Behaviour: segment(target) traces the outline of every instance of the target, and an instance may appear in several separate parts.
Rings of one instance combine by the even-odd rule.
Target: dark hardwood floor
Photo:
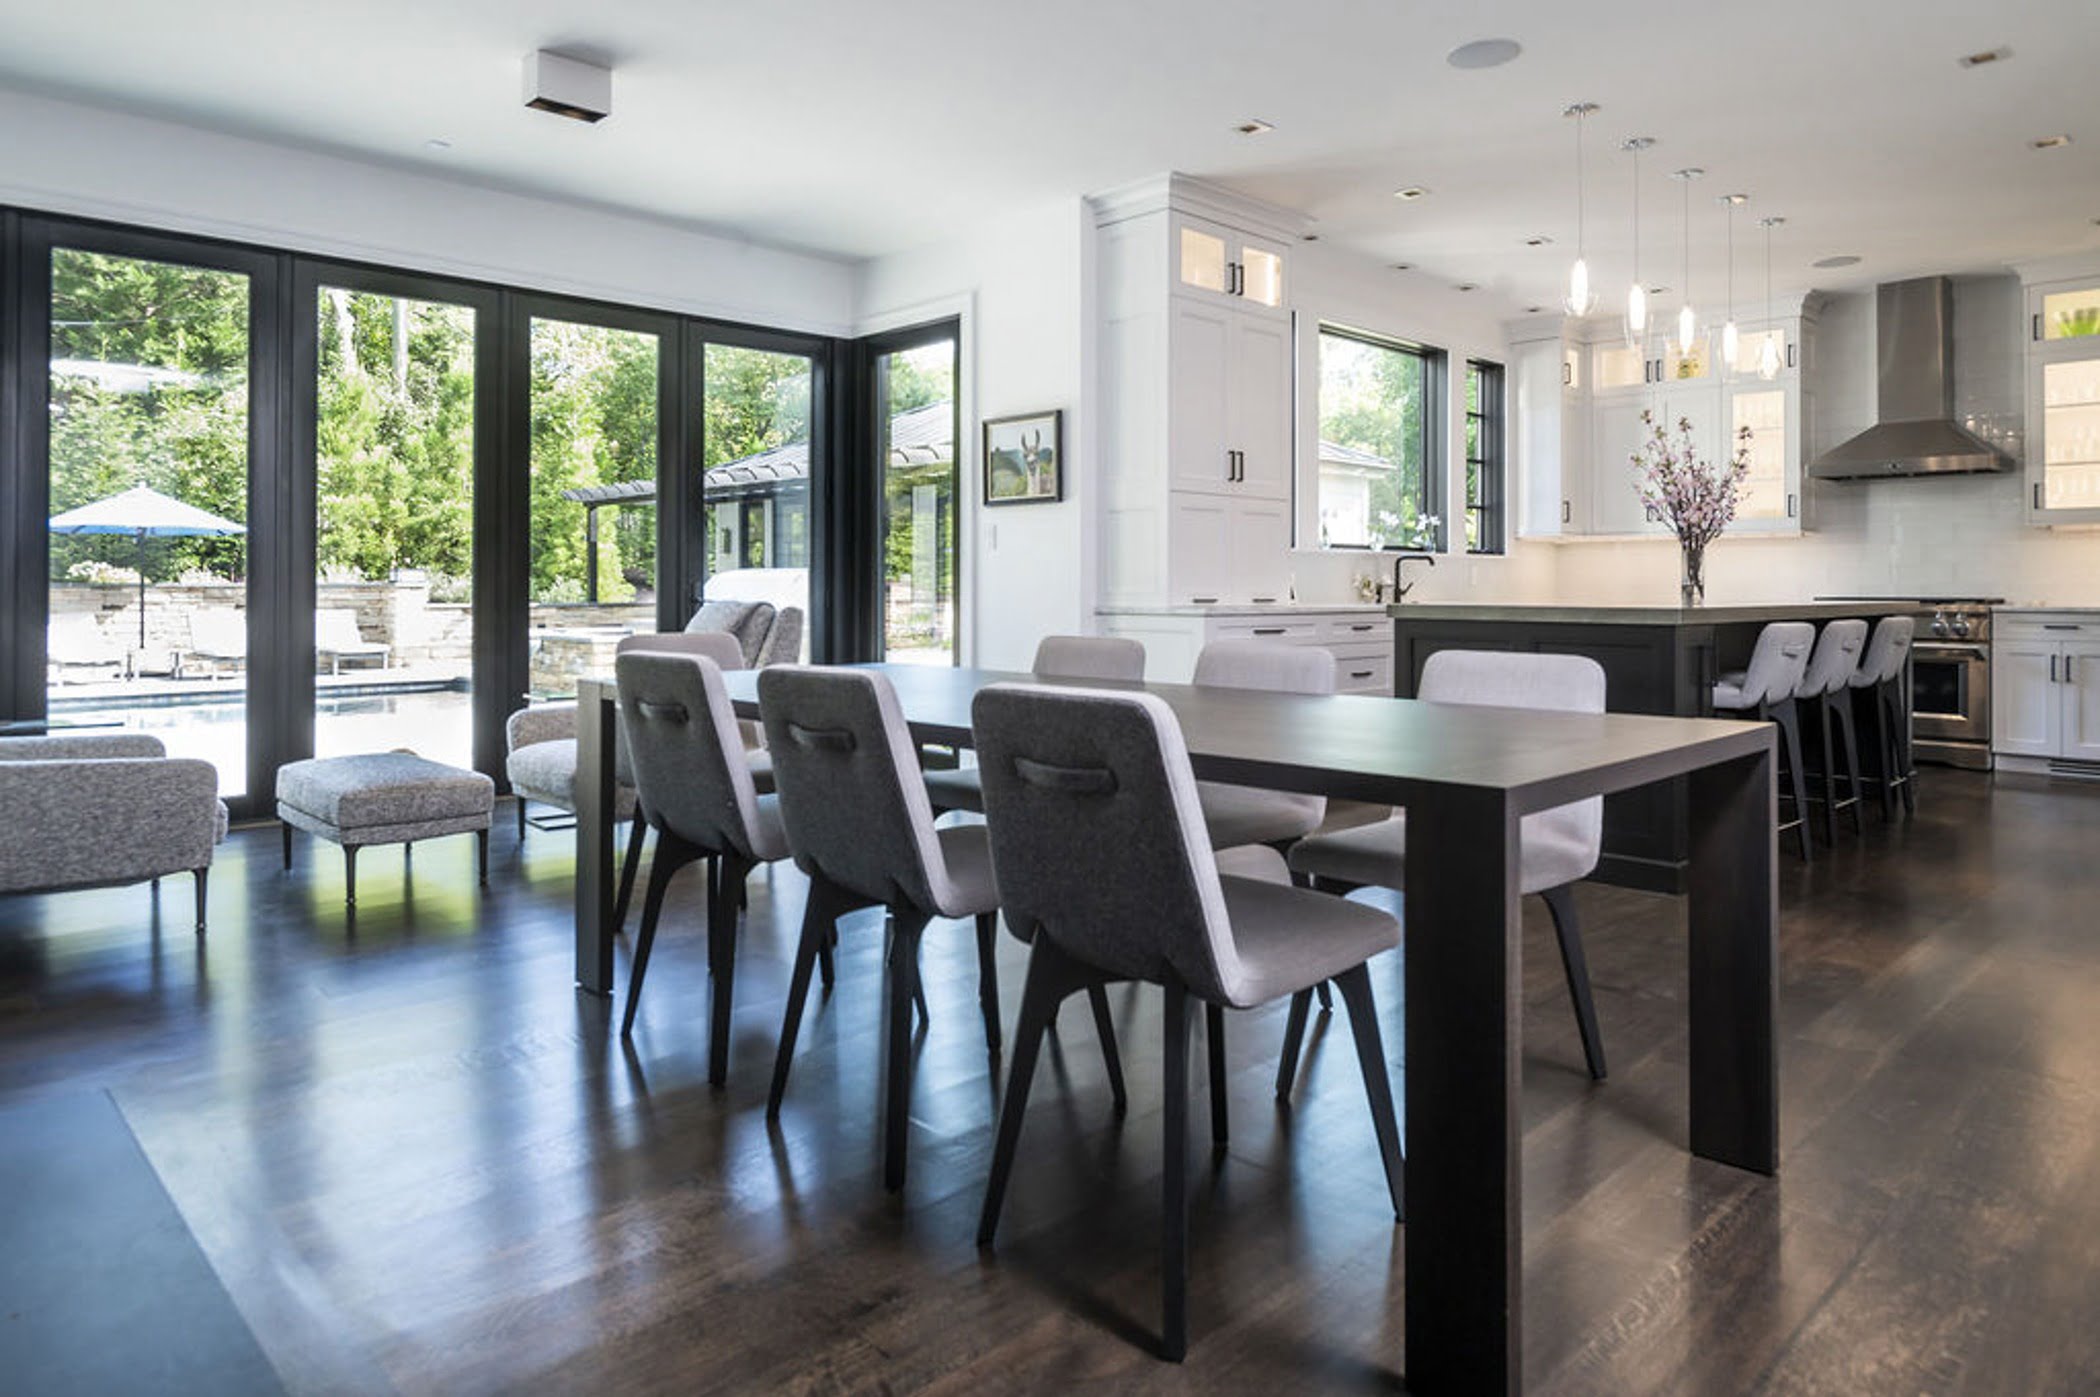
[[[288,1388],[303,1392],[1278,1392],[1399,1390],[1404,1227],[1393,1227],[1345,1022],[1317,1021],[1293,1111],[1270,1098],[1282,1010],[1229,1017],[1232,1145],[1213,1159],[1197,1105],[1189,1362],[1157,1362],[1158,996],[1113,991],[1133,1101],[1116,1120],[1082,999],[1038,1080],[997,1252],[973,1246],[997,1093],[976,1006],[974,949],[966,923],[937,923],[926,938],[931,1027],[921,1037],[909,1180],[901,1200],[879,1186],[880,921],[847,923],[835,994],[810,1010],[783,1117],[770,1128],[762,1110],[803,886],[792,870],[756,878],[740,957],[729,1086],[710,1091],[698,873],[681,877],[629,1053],[608,1005],[571,989],[570,837],[536,830],[520,848],[500,811],[490,889],[475,889],[471,838],[366,855],[354,922],[345,916],[338,851],[303,844],[297,873],[280,874],[274,828],[238,832],[220,854],[208,940],[192,938],[186,879],[169,880],[155,920],[144,887],[0,902],[0,1103],[106,1088]],[[1581,1393],[1996,1393],[2100,1392],[2100,789],[1928,771],[1914,823],[1880,824],[1809,868],[1783,857],[1783,1173],[1762,1180],[1686,1154],[1683,906],[1672,899],[1586,885],[1578,891],[1612,1079],[1589,1083],[1543,906],[1526,903],[1526,1369],[1531,1391]],[[1398,957],[1373,963],[1389,1054],[1401,1044]],[[1002,988],[1011,1026],[1025,952],[1002,935]]]

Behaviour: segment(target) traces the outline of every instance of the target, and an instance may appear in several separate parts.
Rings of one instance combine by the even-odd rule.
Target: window
[[[1320,546],[1438,550],[1443,546],[1441,414],[1433,410],[1443,378],[1443,356],[1436,351],[1324,326],[1319,334],[1319,480],[1317,488]]]
[[[1465,540],[1468,553],[1499,554],[1505,551],[1504,499],[1506,494],[1504,372],[1501,365],[1475,360],[1466,365],[1466,488]]]
[[[956,388],[959,364],[959,339],[951,322],[880,337],[874,345],[872,395],[881,482],[881,658],[896,663],[951,665],[960,662],[957,640],[958,582],[957,514],[959,501]]]

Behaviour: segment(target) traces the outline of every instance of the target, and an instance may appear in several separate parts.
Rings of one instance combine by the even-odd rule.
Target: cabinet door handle
[[[2053,684],[2058,682],[2057,676],[2058,664],[2058,657],[2054,655],[2050,656],[2050,667],[2049,682]]]
[[[1561,366],[1561,381],[1563,387],[1572,386],[1572,365],[1564,360]]]
[[[2042,628],[2046,630],[2075,631],[2081,629],[2077,623],[2043,623]]]
[[[1282,635],[1287,633],[1287,627],[1257,627],[1252,629],[1252,634],[1258,636],[1265,636]]]
[[[1364,632],[1374,630],[1375,626],[1372,624],[1355,624],[1350,627],[1351,630],[1357,632]]]
[[[1256,604],[1274,604],[1278,599],[1273,596],[1254,596],[1250,600]]]
[[[2042,482],[2038,481],[2032,486],[2033,508],[2037,511],[2044,509],[2042,496],[2043,488]]]
[[[1366,679],[1372,677],[1375,672],[1371,670],[1351,671],[1351,678],[1359,680]]]
[[[1790,369],[1796,366],[1796,345],[1790,341],[1786,347],[1786,366]]]
[[[2032,339],[2038,343],[2042,339],[2041,316],[2038,312],[2032,316]]]
[[[2074,678],[2074,663],[2077,656],[2070,654],[2066,654],[2063,659],[2063,682],[2068,685],[2076,682]]]
[[[1192,604],[1201,605],[1215,605],[1220,599],[1216,596],[1192,596],[1190,600]]]
[[[1562,502],[1561,511],[1561,523],[1566,524],[1571,523],[1571,503],[1568,499],[1564,498]]]
[[[1787,497],[1787,517],[1791,518],[1796,517],[1798,505],[1798,495],[1790,493]]]

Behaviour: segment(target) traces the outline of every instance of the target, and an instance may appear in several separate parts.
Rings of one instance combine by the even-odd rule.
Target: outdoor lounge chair
[[[365,640],[359,630],[355,611],[348,608],[329,608],[316,611],[315,644],[317,656],[328,659],[331,674],[339,674],[342,661],[346,659],[375,659],[383,670],[388,663],[392,648],[387,644]]]
[[[96,670],[121,671],[126,664],[127,652],[123,641],[105,631],[92,615],[82,612],[54,614],[50,619],[47,642],[47,662],[54,682],[66,682],[69,671],[89,671],[82,678],[93,680]]]
[[[203,661],[211,666],[214,678],[220,666],[228,666],[237,671],[244,668],[247,655],[246,612],[239,610],[199,609],[189,615],[190,645],[178,653],[174,668],[176,678],[185,677],[184,671],[193,661]]]

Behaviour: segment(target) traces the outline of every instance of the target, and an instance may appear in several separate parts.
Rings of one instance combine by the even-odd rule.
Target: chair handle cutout
[[[1113,793],[1118,787],[1113,770],[1099,767],[1066,767],[1041,762],[1025,757],[1014,757],[1015,770],[1024,781],[1039,788],[1073,794],[1104,795]]]

